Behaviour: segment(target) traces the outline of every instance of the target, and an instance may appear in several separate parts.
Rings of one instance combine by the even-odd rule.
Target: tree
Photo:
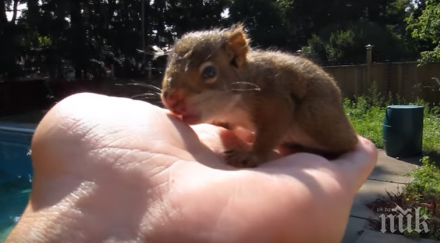
[[[230,24],[239,22],[243,22],[248,30],[254,46],[266,48],[275,46],[280,49],[287,46],[291,40],[289,34],[290,34],[285,25],[284,16],[283,18],[281,7],[277,0],[234,0],[229,8],[230,14]]]
[[[308,45],[304,49],[304,53],[318,62],[329,62],[333,64],[342,63],[365,63],[365,46],[369,44],[375,45],[373,51],[376,60],[395,60],[399,58],[411,57],[414,53],[407,48],[405,44],[391,31],[385,27],[378,24],[365,21],[358,21],[341,24],[331,25],[323,29],[315,35],[308,41]]]
[[[411,14],[418,15],[418,9],[414,4],[414,0],[375,0],[366,2],[356,1],[336,1],[340,6],[336,9],[326,5],[318,5],[316,10],[311,14],[310,26],[311,36],[307,38],[307,43],[303,49],[305,53],[316,61],[335,64],[340,63],[350,63],[365,62],[365,45],[370,44],[375,46],[373,50],[376,61],[389,61],[407,59],[416,59],[419,55],[417,48],[423,47],[423,43],[414,39],[406,28],[406,24],[405,19]],[[313,21],[313,13],[317,19],[319,15],[324,15],[324,21]],[[417,2],[423,6],[425,0],[421,0]],[[302,5],[305,12],[311,11],[306,8]],[[320,0],[314,0],[317,4]],[[328,10],[321,8],[325,6]],[[329,13],[325,16],[326,11]]]
[[[0,69],[0,79],[8,80],[16,77],[20,75],[20,65],[16,55],[22,52],[23,46],[21,41],[21,37],[25,34],[25,30],[22,25],[17,25],[17,7],[19,3],[19,0],[4,0],[0,2]],[[12,12],[12,17],[10,21],[8,21],[6,12]]]
[[[436,46],[428,51],[422,51],[420,61],[422,64],[430,62],[440,62],[440,1],[432,0],[427,1],[426,6],[422,13],[419,17],[415,17],[412,15],[407,19],[408,25],[408,29],[412,31],[412,36],[419,40],[425,41],[429,41]]]
[[[53,78],[64,78],[66,73],[74,73],[77,78],[87,73],[95,77],[103,75],[103,65],[114,65],[116,76],[137,77],[146,72],[143,68],[142,40],[145,39],[147,61],[151,61],[155,65],[163,66],[164,58],[153,60],[153,46],[165,47],[171,45],[176,38],[189,31],[223,27],[240,22],[244,22],[253,41],[254,46],[294,52],[306,45],[324,61],[338,61],[354,59],[365,54],[364,45],[370,43],[375,45],[374,51],[391,56],[408,56],[415,48],[432,51],[435,47],[419,34],[414,34],[415,38],[407,28],[405,19],[411,14],[414,21],[423,20],[422,9],[440,0],[374,0],[368,1],[346,0],[196,0],[190,1],[178,0],[124,0],[5,0],[0,2],[0,75],[12,79],[25,75],[24,70],[38,67]],[[145,3],[145,35],[142,39],[141,1]],[[27,4],[27,9],[19,16],[17,8],[21,4]],[[229,17],[222,16],[225,10],[229,10]],[[11,13],[11,19],[6,18],[7,12]],[[435,26],[429,27],[435,30]]]

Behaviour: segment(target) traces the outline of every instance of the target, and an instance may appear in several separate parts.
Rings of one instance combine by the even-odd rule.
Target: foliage
[[[430,157],[426,156],[421,159],[421,166],[420,166],[407,174],[414,179],[402,188],[402,191],[396,194],[388,193],[388,197],[380,197],[367,205],[373,212],[378,212],[377,208],[393,208],[397,206],[401,207],[403,210],[410,209],[409,215],[410,213],[414,219],[415,217],[415,209],[420,208],[419,215],[424,215],[428,217],[425,221],[430,232],[422,232],[418,233],[415,231],[410,232],[406,230],[403,235],[421,238],[440,240],[440,168],[432,161]],[[370,220],[370,224],[374,229],[379,230],[382,226],[378,220]],[[411,227],[414,231],[416,222],[411,220]],[[394,225],[399,225],[396,221]],[[390,226],[388,221],[387,226]],[[395,219],[397,221],[397,214]]]
[[[412,31],[412,36],[416,39],[433,42],[431,43],[435,45],[434,49],[427,51],[422,51],[421,54],[421,60],[420,60],[422,64],[429,62],[439,62],[440,60],[440,2],[436,0],[428,0],[426,6],[419,17],[415,17],[414,14],[407,18],[408,29]]]
[[[385,228],[390,229],[392,222],[395,229],[400,225],[398,212],[393,212],[390,210],[398,206],[403,210],[407,210],[406,217],[410,216],[414,219],[425,215],[428,219],[421,218],[421,221],[424,221],[428,227],[428,232],[423,231],[419,233],[415,231],[417,222],[414,220],[408,221],[412,223],[408,226],[407,222],[403,222],[404,232],[396,231],[391,233],[413,237],[440,240],[440,209],[439,205],[440,201],[439,181],[440,177],[439,169],[436,167],[432,167],[428,157],[424,157],[422,160],[423,165],[412,172],[414,180],[403,187],[402,190],[396,193],[387,192],[387,196],[380,196],[373,201],[368,203],[366,206],[377,215],[384,214],[388,216],[392,215],[395,216],[385,221]],[[381,231],[383,226],[381,219],[369,218],[369,226],[374,230]],[[419,225],[419,229],[423,229],[423,226]],[[409,232],[408,228],[412,228],[412,232]],[[416,215],[418,209],[418,215]]]
[[[38,67],[42,73],[50,77],[65,78],[69,75],[79,79],[83,73],[95,77],[106,75],[106,71],[113,64],[116,76],[139,77],[146,73],[145,62],[150,62],[155,66],[164,66],[166,61],[162,58],[153,59],[154,46],[166,48],[173,44],[174,40],[188,31],[222,27],[239,22],[245,22],[254,46],[265,48],[269,47],[291,52],[301,49],[323,62],[344,62],[365,60],[365,44],[374,44],[374,57],[378,58],[379,53],[391,58],[413,58],[415,52],[436,49],[419,38],[412,38],[407,29],[407,23],[403,20],[410,15],[416,19],[435,15],[432,0],[417,0],[418,8],[414,7],[414,0],[378,0],[362,1],[348,0],[344,1],[334,0],[197,0],[190,1],[176,0],[128,0],[124,1],[110,0],[67,0],[63,1],[51,0],[7,0],[0,3],[0,80],[12,80],[27,75]],[[145,13],[145,35],[142,37],[142,9]],[[22,11],[20,17],[18,7],[21,3],[28,7]],[[437,57],[431,53],[425,53],[431,60]],[[12,19],[7,18],[6,13],[12,13]],[[418,27],[426,23],[421,21]],[[434,30],[435,26],[429,28]]]
[[[355,33],[351,30],[336,30],[335,32],[331,33],[327,40],[323,39],[323,37],[319,37],[314,34],[308,42],[309,46],[307,47],[303,47],[303,53],[310,58],[316,62],[318,62],[321,60],[326,60],[330,62],[335,62],[339,61],[343,59],[347,59],[347,50],[352,49],[355,44]]]
[[[410,202],[413,206],[413,208],[417,207],[421,207],[423,211],[419,214],[428,216],[428,220],[426,221],[430,231],[428,233],[418,234],[415,231],[415,236],[440,240],[440,171],[439,164],[436,165],[427,155],[421,159],[422,165],[408,174],[414,179],[405,187],[402,195],[405,201]],[[407,236],[409,234],[405,232]]]
[[[422,100],[416,100],[416,102],[406,102],[400,99],[385,98],[378,90],[377,84],[373,83],[367,95],[358,97],[353,100],[345,99],[344,106],[349,117],[359,134],[370,139],[378,148],[383,148],[382,135],[381,127],[385,112],[386,106],[392,104],[415,104],[424,106],[423,151],[425,155],[421,160],[421,166],[407,174],[412,177],[412,181],[403,187],[401,192],[395,193],[391,193],[387,192],[387,196],[381,196],[372,202],[368,203],[367,207],[377,214],[385,213],[380,210],[384,208],[391,209],[399,206],[404,210],[411,209],[409,213],[415,218],[415,209],[420,208],[419,214],[428,216],[426,222],[429,228],[429,233],[421,233],[405,231],[402,235],[440,240],[440,139],[440,114],[438,106],[431,106]],[[370,226],[375,230],[381,230],[383,226],[381,220],[375,219],[369,219]],[[394,215],[394,225],[398,226],[398,213],[386,212]],[[391,225],[390,219],[386,222],[388,229]],[[412,221],[411,229],[415,229],[415,222]],[[399,230],[393,233],[400,234]]]
[[[382,137],[382,124],[385,113],[385,107],[374,106],[370,105],[365,97],[357,97],[356,100],[352,101],[348,99],[345,99],[344,105],[347,115],[352,123],[358,134],[359,134],[369,139],[379,148],[384,148]]]
[[[366,96],[360,96],[353,99],[344,99],[344,108],[348,117],[359,134],[369,139],[379,148],[384,148],[382,137],[382,127],[387,105],[398,104],[412,104],[424,106],[423,145],[423,150],[425,154],[434,155],[440,159],[440,140],[438,139],[440,136],[440,108],[437,106],[432,107],[424,101],[419,99],[414,102],[406,102],[398,97],[394,98],[389,95],[385,96],[378,91],[377,83],[373,83]]]
[[[17,64],[16,59],[22,59],[29,63],[36,60],[41,69],[52,77],[65,78],[62,74],[74,69],[74,75],[78,78],[82,76],[83,71],[94,76],[104,75],[104,66],[115,65],[115,74],[129,77],[142,74],[142,52],[146,52],[147,61],[152,61],[152,46],[164,47],[172,43],[175,37],[187,31],[221,25],[220,16],[229,2],[228,0],[194,0],[189,3],[177,0],[159,1],[145,1],[145,42],[148,49],[142,50],[141,12],[142,8],[140,0],[119,1],[113,0],[104,1],[70,0],[63,1],[49,0],[22,0],[21,3],[27,4],[27,9],[17,21],[7,21],[6,16],[0,20],[0,72],[7,79],[13,79],[19,76],[19,72],[12,74],[13,66],[23,71],[26,67],[23,63]],[[17,3],[21,0],[12,0],[10,4],[0,5],[0,13],[5,15],[6,9],[10,9],[12,2]]]
[[[318,62],[326,61],[332,63],[347,62],[351,61],[353,62],[364,63],[366,58],[366,45],[370,44],[374,45],[373,51],[377,60],[376,54],[383,58],[394,59],[409,57],[414,57],[418,53],[410,50],[400,38],[385,26],[370,22],[361,21],[353,22],[329,25],[322,29],[308,41],[309,49],[304,50],[306,55]]]
[[[439,195],[439,201],[440,199],[440,169],[437,164],[428,157],[429,156],[424,156],[421,160],[422,165],[416,169],[410,172],[409,175],[414,178],[408,186],[412,191],[416,191],[423,192],[422,195]],[[419,200],[418,195],[413,195],[415,201]]]
[[[272,0],[234,0],[229,8],[230,18],[230,23],[244,22],[252,39],[253,45],[261,48],[276,47],[285,47],[289,41],[288,31],[285,25],[284,17],[282,13],[282,8],[278,1]]]

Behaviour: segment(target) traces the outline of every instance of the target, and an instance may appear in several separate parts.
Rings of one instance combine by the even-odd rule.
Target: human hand
[[[91,94],[78,94],[63,100],[48,112],[37,128],[32,145],[32,157],[34,169],[33,187],[29,203],[21,219],[7,240],[8,243],[23,242],[182,242],[203,243],[264,242],[339,243],[343,236],[355,194],[371,172],[377,160],[377,150],[368,140],[361,138],[356,150],[330,162],[317,155],[302,153],[285,156],[274,156],[274,160],[253,169],[236,169],[222,163],[220,153],[234,146],[245,144],[231,133],[219,127],[204,125],[190,127],[169,115],[167,111],[143,102]]]

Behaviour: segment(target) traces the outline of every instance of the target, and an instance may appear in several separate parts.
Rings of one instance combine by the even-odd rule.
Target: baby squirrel
[[[278,51],[255,50],[250,47],[250,40],[244,30],[244,26],[240,23],[229,28],[189,32],[176,41],[168,54],[167,66],[162,83],[161,99],[165,107],[189,125],[204,123],[225,124],[233,132],[238,126],[254,133],[254,140],[249,151],[239,148],[226,152],[225,157],[228,164],[238,167],[254,167],[267,161],[271,153],[280,146],[290,146],[304,152],[314,153],[328,158],[340,155],[353,149],[358,141],[357,134],[344,112],[340,90],[335,81],[322,69],[307,59]]]

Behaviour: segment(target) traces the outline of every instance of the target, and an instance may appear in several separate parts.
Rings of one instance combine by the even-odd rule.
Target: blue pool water
[[[0,242],[4,241],[19,219],[28,201],[29,196],[31,189],[31,184],[29,180],[23,179],[19,179],[7,182],[0,183]]]
[[[31,190],[32,168],[31,159],[29,155],[29,151],[32,137],[36,125],[29,124],[0,122],[0,242],[3,242],[20,217],[27,203]]]

